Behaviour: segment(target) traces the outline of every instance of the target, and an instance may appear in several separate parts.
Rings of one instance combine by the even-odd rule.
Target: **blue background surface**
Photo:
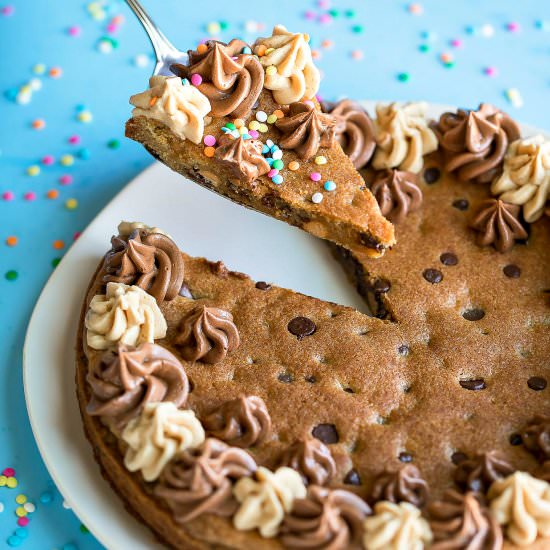
[[[15,467],[19,485],[17,489],[0,488],[0,503],[5,504],[0,516],[0,548],[8,547],[7,540],[16,530],[15,496],[23,492],[38,508],[32,515],[21,548],[99,549],[92,536],[83,532],[77,518],[62,506],[62,498],[56,491],[39,456],[27,419],[22,386],[22,346],[27,323],[35,302],[56,261],[66,251],[74,237],[125,184],[153,160],[139,146],[123,138],[124,123],[129,113],[128,96],[144,89],[153,66],[150,46],[138,23],[121,1],[104,0],[105,19],[93,19],[87,3],[70,1],[0,0],[0,241],[0,324],[2,335],[0,358],[0,472],[7,467]],[[311,33],[313,49],[319,53],[318,65],[325,74],[320,93],[328,100],[347,95],[357,98],[390,99],[420,99],[474,108],[481,100],[495,103],[518,119],[550,130],[550,2],[538,0],[467,0],[455,1],[427,0],[417,4],[423,13],[415,15],[409,3],[393,0],[346,0],[327,3],[280,0],[271,3],[165,0],[158,2],[143,0],[162,29],[181,49],[189,49],[208,36],[207,23],[223,21],[228,28],[215,36],[225,40],[237,36],[252,42],[256,34],[269,34],[272,25],[280,21],[292,30]],[[18,105],[12,97],[22,85],[37,76],[43,85],[26,105]],[[32,67],[39,63],[63,69],[61,78],[33,74]],[[520,108],[511,105],[505,94],[511,87],[519,90],[525,104]],[[97,46],[105,36],[118,41],[112,53],[102,53]],[[126,18],[111,35],[107,25],[120,13]],[[80,108],[93,114],[93,121],[85,124],[76,119]],[[58,160],[67,153],[76,156],[73,166],[62,166]],[[146,67],[137,66],[135,56],[143,53],[150,59]],[[25,173],[30,165],[39,165],[42,172],[33,178]],[[43,119],[47,126],[39,132],[30,126],[35,119]],[[450,54],[455,65],[446,68],[440,57],[442,53]],[[52,503],[41,504],[39,498],[46,490],[54,496]],[[47,154],[57,159],[51,166],[43,166],[40,161]],[[61,185],[58,180],[67,173],[73,177],[72,185]],[[487,67],[495,67],[498,73],[494,78],[483,73]],[[66,199],[77,199],[77,209],[67,209]],[[67,142],[72,134],[82,138],[78,146]],[[5,244],[10,235],[19,238],[16,247]],[[58,199],[46,198],[48,190],[58,190]],[[121,141],[118,150],[107,146],[112,139]],[[17,271],[16,280],[7,280],[6,272]],[[78,26],[79,36],[71,36],[67,29]],[[399,73],[409,74],[406,83],[396,78]],[[519,25],[520,31],[510,32],[509,23]],[[25,200],[24,195],[35,192],[35,200]],[[55,250],[53,243],[60,240],[65,246]],[[4,193],[13,193],[13,200],[4,200]],[[450,43],[459,39],[461,48]],[[265,27],[255,32],[258,23]]]

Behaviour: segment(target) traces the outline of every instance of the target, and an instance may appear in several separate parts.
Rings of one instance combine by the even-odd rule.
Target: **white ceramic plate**
[[[65,499],[82,521],[106,548],[116,550],[123,549],[144,550],[159,546],[153,539],[151,533],[124,510],[121,502],[101,476],[90,447],[83,433],[74,382],[74,347],[79,314],[87,285],[100,259],[109,247],[109,240],[121,220],[140,221],[163,228],[186,253],[214,260],[222,259],[229,268],[246,273],[256,280],[264,280],[320,298],[365,310],[364,303],[351,286],[325,244],[302,231],[234,204],[186,180],[157,162],[127,185],[95,219],[72,246],[52,275],[38,300],[27,331],[24,352],[24,378],[26,402],[34,435],[49,472]],[[431,106],[429,116],[436,117],[447,107]],[[523,127],[523,135],[533,134],[535,129]],[[365,104],[372,114],[374,103]]]

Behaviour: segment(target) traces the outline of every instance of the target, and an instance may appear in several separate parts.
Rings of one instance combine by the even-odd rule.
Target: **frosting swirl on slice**
[[[506,527],[506,535],[513,543],[522,546],[534,543],[538,536],[545,537],[550,536],[550,484],[544,481],[536,479],[527,473],[518,471],[506,478],[495,481],[491,486],[488,493],[488,497],[490,501],[490,508],[498,523]]]
[[[251,476],[256,470],[256,464],[253,458],[243,450],[229,446],[218,440],[209,438],[198,448],[185,450],[166,465],[154,490],[156,494],[163,498],[172,510],[175,520],[179,523],[190,521],[205,513],[210,513],[225,517],[233,515],[239,505],[232,494],[233,483],[240,478]]]
[[[514,469],[509,463],[499,456],[495,451],[475,455],[473,458],[466,459],[459,463],[454,473],[453,478],[456,484],[463,489],[475,492],[485,493],[493,482],[514,473]]]
[[[166,232],[159,228],[146,225],[145,223],[138,221],[128,222],[130,221],[121,221],[118,226],[117,230],[119,236],[125,238],[129,236],[136,229],[140,230],[144,230],[148,233],[158,233],[166,236],[172,238]]]
[[[215,157],[221,161],[222,165],[227,165],[235,177],[242,181],[250,183],[259,177],[269,172],[270,167],[262,153],[262,143],[258,140],[245,140],[242,136],[235,139],[227,135],[220,138],[220,144],[215,151]]]
[[[197,307],[182,319],[174,343],[181,347],[181,354],[186,360],[193,361],[200,360],[204,362],[213,364],[222,361],[228,353],[236,349],[240,343],[239,333],[230,313],[221,309],[202,305]]]
[[[150,88],[144,92],[131,96],[130,103],[135,106],[132,112],[132,117],[143,116],[159,120],[172,130],[172,132],[182,139],[188,139],[197,144],[201,141],[204,133],[204,118],[211,110],[209,99],[195,87],[190,85],[184,85],[179,77],[169,77],[157,75],[150,78],[149,84]]]
[[[321,486],[330,483],[336,473],[336,465],[329,448],[316,438],[309,437],[295,442],[292,446],[288,447],[281,457],[280,465],[291,467],[300,473],[303,479],[306,484],[312,484]]]
[[[387,470],[381,473],[375,478],[370,497],[370,502],[387,501],[395,503],[404,502],[408,502],[413,505],[420,508],[426,503],[429,494],[427,482],[421,477],[418,469],[413,464],[408,464],[395,471]]]
[[[233,446],[245,448],[262,443],[271,434],[271,419],[264,401],[258,396],[242,396],[233,400],[227,401],[203,419],[204,428],[211,436],[226,442]]]
[[[381,212],[387,219],[393,223],[402,223],[410,211],[411,213],[419,209],[423,199],[423,194],[417,184],[417,175],[409,172],[394,170],[386,170],[377,174],[371,188],[371,192],[375,197],[380,207]]]
[[[320,73],[313,63],[308,35],[299,33],[294,34],[290,32],[282,25],[275,25],[271,37],[259,38],[254,45],[253,50],[259,57],[260,62],[265,69],[265,79],[264,84],[265,88],[272,90],[275,101],[283,106],[305,99],[312,99],[319,89],[320,79]]]
[[[155,339],[164,338],[167,330],[167,324],[154,298],[137,286],[129,286],[122,283],[108,282],[106,288],[106,293],[97,295],[92,298],[85,319],[87,345],[94,349],[101,350],[110,348],[120,344],[132,346],[136,346],[144,342],[153,343]]]
[[[184,266],[182,256],[177,246],[168,236],[158,233],[149,233],[146,229],[139,230],[135,229],[125,238],[119,236],[111,238],[112,248],[107,254],[104,263],[105,274],[102,279],[106,282],[118,282],[131,285],[136,285],[149,293],[160,303],[165,300],[169,301],[175,298],[178,294],[183,282]]]
[[[285,514],[292,510],[294,499],[306,497],[306,489],[299,474],[291,468],[281,467],[272,473],[267,468],[259,467],[255,475],[255,479],[244,477],[239,480],[234,487],[233,492],[240,506],[233,518],[233,523],[236,529],[245,531],[257,528],[262,536],[267,538],[276,536]]]
[[[170,69],[180,77],[191,79],[192,75],[197,74],[203,78],[197,89],[208,98],[211,105],[211,115],[218,117],[228,116],[243,117],[247,115],[258,98],[264,83],[264,72],[257,58],[253,54],[242,53],[248,46],[245,42],[235,39],[228,44],[212,40],[205,43],[206,48],[205,52],[189,51],[189,65],[173,64]]]
[[[503,537],[501,528],[490,512],[479,500],[479,496],[472,492],[463,494],[451,489],[445,492],[442,500],[431,503],[429,509],[431,518],[430,523],[431,529],[434,536],[434,543],[430,546],[430,550],[501,550],[503,543]]]
[[[122,433],[122,438],[128,445],[124,458],[124,464],[129,471],[134,472],[140,470],[146,482],[156,480],[167,463],[177,454],[189,448],[197,447],[203,443],[205,439],[204,430],[192,410],[179,410],[173,402],[163,402],[161,403],[149,403],[143,409],[140,416],[131,420]]]
[[[523,431],[522,438],[524,446],[534,455],[540,460],[550,460],[550,416],[540,415],[536,415]]]
[[[504,157],[508,144],[519,138],[520,134],[518,126],[509,116],[492,105],[487,103],[482,103],[477,111],[460,109],[457,113],[447,112],[441,115],[439,121],[432,126],[438,137],[440,146],[444,152],[445,162],[445,169],[450,172],[455,172],[458,178],[465,181],[473,181],[479,183],[490,183],[501,171]]]
[[[345,153],[350,159],[356,169],[361,169],[367,165],[374,153],[376,145],[375,130],[373,122],[367,112],[360,104],[348,99],[344,99],[333,105],[323,104],[324,110],[336,118],[336,127],[335,132],[336,138]]]
[[[348,491],[338,489],[333,490],[313,485],[308,488],[307,497],[295,500],[290,514],[286,515],[281,530],[281,540],[285,548],[297,550],[311,548],[326,550],[359,550],[361,546],[363,521],[371,512],[369,506],[358,496]]]
[[[422,103],[407,103],[403,105],[392,103],[388,105],[377,105],[376,109],[377,117],[375,121],[377,148],[371,165],[376,169],[385,169],[394,168],[415,173],[419,173],[423,165],[423,156],[435,151],[438,146],[437,137],[429,127],[425,116],[428,104]]]
[[[502,200],[514,204],[522,206],[525,222],[532,223],[543,215],[547,202],[550,197],[550,140],[546,140],[541,134],[530,138],[516,141],[510,145],[504,159],[504,166],[502,175],[494,181],[491,187],[491,192]]]
[[[493,245],[497,251],[503,253],[509,251],[513,246],[516,240],[527,239],[528,235],[519,218],[520,212],[520,207],[503,201],[499,199],[487,199],[481,203],[480,208],[470,224],[473,229],[479,233],[477,241],[480,246],[486,246]]]
[[[125,425],[128,420],[140,413],[143,407],[149,403],[167,401],[173,402],[178,407],[185,404],[189,390],[189,383],[185,370],[177,358],[165,348],[155,344],[143,343],[137,349],[119,345],[117,351],[106,351],[100,359],[92,363],[87,379],[92,391],[92,396],[86,410],[88,414],[112,418],[117,425]]]
[[[325,114],[318,110],[312,102],[300,102],[291,104],[286,117],[277,120],[275,125],[282,132],[282,136],[279,140],[279,147],[294,150],[302,159],[308,159],[315,155],[320,147],[331,147],[334,143],[336,122],[333,116]]]

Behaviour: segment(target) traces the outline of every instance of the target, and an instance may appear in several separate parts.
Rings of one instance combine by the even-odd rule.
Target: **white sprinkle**
[[[272,157],[274,160],[281,159],[282,159],[283,154],[282,150],[278,149],[272,153]]]
[[[241,135],[238,129],[236,129],[231,131],[231,136],[235,138],[239,138]]]
[[[322,202],[323,198],[323,197],[322,193],[318,192],[317,192],[312,195],[311,200],[313,203],[318,204]]]
[[[69,509],[67,510],[71,509],[70,505],[64,500],[62,504],[64,509]]]
[[[109,54],[113,51],[113,47],[112,43],[108,40],[100,40],[97,45],[98,50],[102,53],[105,54]]]
[[[149,63],[149,58],[150,57],[145,54],[137,54],[134,58],[134,64],[138,67],[146,67]]]
[[[35,512],[36,508],[34,504],[30,502],[26,502],[23,507],[28,513],[32,513]]]
[[[258,111],[255,116],[256,120],[262,123],[266,122],[268,117],[268,115],[263,111]]]
[[[42,81],[38,78],[32,78],[29,82],[28,84],[33,91],[37,91],[41,89],[43,84],[42,85]]]
[[[489,38],[493,37],[495,33],[495,31],[494,27],[490,24],[484,24],[481,28],[481,33],[483,37]]]
[[[16,103],[21,104],[28,104],[31,100],[32,93],[19,93],[16,98]]]
[[[252,20],[249,20],[245,22],[245,28],[246,32],[253,33],[255,33],[259,30],[259,26],[257,22]]]
[[[274,145],[274,142],[271,140],[269,139],[265,141],[266,145],[270,148]]]
[[[506,89],[505,95],[508,100],[514,107],[519,108],[523,107],[524,104],[523,99],[520,92],[517,88],[511,88],[507,90]]]
[[[4,505],[1,501],[0,503],[0,512],[1,514],[4,510]]]

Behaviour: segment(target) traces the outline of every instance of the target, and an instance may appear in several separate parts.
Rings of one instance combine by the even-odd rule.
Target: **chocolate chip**
[[[441,174],[440,170],[436,167],[431,167],[424,170],[424,179],[427,184],[432,184],[436,182],[440,179]]]
[[[529,379],[527,383],[529,388],[535,391],[540,391],[544,390],[547,386],[547,381],[545,378],[538,376],[534,376],[530,378]]]
[[[485,312],[483,309],[477,308],[473,308],[468,310],[467,310],[462,313],[463,318],[469,321],[478,321],[485,317]]]
[[[513,264],[509,264],[504,267],[503,270],[504,275],[510,278],[519,278],[521,274],[521,270],[517,265]]]
[[[316,325],[310,318],[300,316],[296,317],[289,322],[287,328],[290,333],[294,335],[300,340],[307,336],[312,335],[316,329]]]
[[[516,434],[512,434],[509,439],[510,444],[514,446],[518,446],[522,444],[523,440],[522,441],[522,437],[520,434],[514,433]]]
[[[465,211],[468,209],[469,205],[469,201],[465,199],[456,199],[452,204],[453,207],[461,211]]]
[[[456,255],[452,253],[448,252],[446,252],[441,254],[440,259],[441,263],[446,266],[454,266],[458,264],[458,259]]]
[[[278,376],[278,380],[283,383],[292,383],[293,381],[293,376],[289,373],[280,373]]]
[[[413,458],[411,454],[407,452],[401,452],[398,456],[398,458],[401,462],[405,463],[409,463],[412,462]]]
[[[460,379],[459,384],[465,389],[474,391],[478,391],[482,390],[486,388],[486,385],[484,379],[480,378],[481,379],[461,380]]]
[[[354,393],[354,390],[350,387],[345,387],[344,390],[346,392],[352,394]]]
[[[315,376],[313,375],[309,375],[305,377],[306,382],[310,383],[312,384],[317,382],[317,380]]]
[[[372,236],[369,234],[365,233],[361,233],[359,237],[360,242],[367,247],[370,248],[380,251],[384,250],[385,246],[380,243]]]
[[[454,452],[451,456],[451,460],[453,464],[458,465],[462,462],[468,458],[466,454],[462,452],[458,451]]]
[[[262,197],[261,201],[264,206],[268,208],[274,208],[276,204],[276,200],[277,200],[276,196],[272,194],[267,194],[263,197]]]
[[[429,268],[423,271],[423,277],[429,282],[433,284],[435,284],[440,283],[443,279],[443,274],[438,270],[433,268]]]
[[[405,344],[402,344],[397,348],[398,354],[402,356],[406,356],[409,354],[410,350],[409,346]]]
[[[258,290],[266,291],[272,289],[271,284],[267,283],[263,281],[259,281],[255,284],[255,288],[260,289]]]
[[[334,424],[319,424],[313,428],[312,433],[313,436],[321,441],[326,444],[334,444],[339,442],[339,435]]]
[[[390,290],[391,286],[391,284],[388,280],[384,279],[378,279],[374,282],[373,286],[373,290],[377,293],[386,293]]]
[[[360,477],[358,473],[355,469],[353,469],[348,472],[344,478],[343,482],[346,484],[358,486],[362,484],[362,482]]]
[[[183,297],[193,299],[193,296],[187,284],[183,283],[179,291],[179,295]]]

